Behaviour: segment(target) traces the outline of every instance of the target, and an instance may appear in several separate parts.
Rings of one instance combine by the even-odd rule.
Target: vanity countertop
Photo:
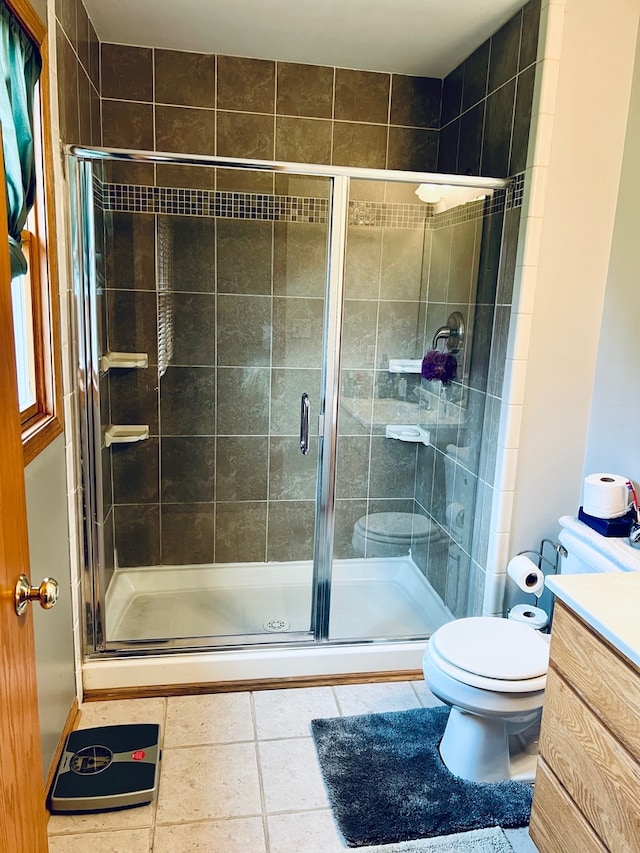
[[[578,615],[640,669],[640,572],[615,572],[617,573],[571,574],[546,577],[546,586]]]

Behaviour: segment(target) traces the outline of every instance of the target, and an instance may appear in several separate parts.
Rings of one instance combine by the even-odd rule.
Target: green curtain
[[[41,71],[42,61],[38,49],[25,33],[6,5],[0,0],[0,119],[2,126],[3,149],[5,163],[11,269],[12,278],[25,274],[27,267],[26,260],[21,248],[21,234],[34,201],[35,189],[35,175],[33,133],[33,107],[35,86]]]

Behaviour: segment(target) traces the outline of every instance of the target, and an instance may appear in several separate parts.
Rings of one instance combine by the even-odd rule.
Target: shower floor
[[[114,642],[200,638],[215,638],[211,645],[224,644],[226,638],[250,635],[254,642],[268,642],[270,636],[281,641],[291,632],[309,632],[312,591],[312,565],[310,561],[283,563],[131,568],[116,570],[106,597],[106,632],[108,640]],[[453,617],[410,557],[334,560],[331,601],[330,639],[335,641],[426,637]]]

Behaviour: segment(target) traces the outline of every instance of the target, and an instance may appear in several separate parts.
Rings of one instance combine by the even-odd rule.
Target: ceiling
[[[212,53],[443,78],[525,4],[526,0],[179,0],[83,0],[100,41],[205,53]]]

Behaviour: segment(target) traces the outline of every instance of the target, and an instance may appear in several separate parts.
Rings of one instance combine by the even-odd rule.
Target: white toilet
[[[406,512],[379,512],[362,516],[354,525],[352,541],[355,557],[392,557],[407,555],[411,548],[426,544],[437,539],[439,542],[443,537],[438,527],[425,516]]]
[[[496,781],[510,779],[532,781],[535,775],[536,751],[531,755],[516,738],[538,723],[542,709],[549,653],[549,637],[522,623],[495,617],[469,617],[450,622],[435,631],[427,645],[423,661],[423,670],[427,686],[441,700],[452,707],[440,748],[440,753],[444,763],[453,774],[472,781]]]
[[[509,779],[533,782],[537,760],[537,744],[530,734],[536,731],[543,703],[548,663],[549,637],[526,624],[495,617],[471,617],[450,622],[435,631],[428,642],[423,661],[423,671],[427,685],[436,696],[452,708],[440,747],[440,753],[444,763],[453,774],[472,781],[497,781]],[[563,529],[559,537],[569,554],[561,562],[561,573],[619,571],[638,564],[638,553],[620,539],[610,542],[573,517],[563,517],[560,521]]]

